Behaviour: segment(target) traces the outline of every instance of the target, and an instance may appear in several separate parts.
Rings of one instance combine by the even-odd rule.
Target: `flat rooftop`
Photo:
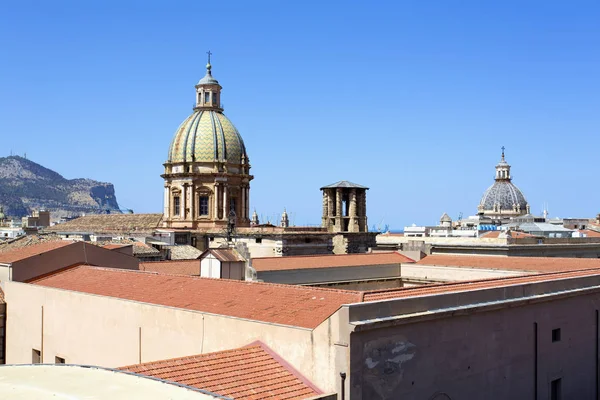
[[[157,379],[150,379],[146,377],[101,368],[66,365],[42,364],[38,365],[12,365],[0,366],[0,398],[15,400],[71,400],[75,399],[98,400],[128,400],[136,398],[148,400],[163,400],[167,399],[190,400],[198,400],[224,398],[207,392]]]
[[[416,265],[479,268],[514,271],[534,272],[541,273],[569,271],[600,268],[600,259],[590,258],[566,258],[544,257],[480,256],[472,255],[430,255],[418,261]]]
[[[304,269],[327,268],[365,266],[407,263],[415,261],[397,252],[377,252],[379,253],[355,254],[329,255],[319,255],[297,256],[275,257],[256,258],[252,259],[252,267],[259,271],[274,271]]]

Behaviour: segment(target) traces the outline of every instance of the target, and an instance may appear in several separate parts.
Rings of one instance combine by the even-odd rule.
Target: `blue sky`
[[[494,168],[504,144],[514,179],[537,214],[547,202],[551,217],[591,217],[600,212],[597,153],[600,146],[600,4],[596,1],[428,1],[304,1],[300,2],[200,1],[4,1],[0,6],[0,156],[8,155],[11,150],[71,178],[86,177],[114,183],[120,205],[142,213],[162,211],[162,168],[174,130],[191,112],[195,84],[203,75],[207,49],[213,52],[213,75],[222,83],[225,112],[244,137],[255,177],[251,191],[251,206],[265,219],[276,220],[285,206],[295,225],[320,223],[321,186],[345,179],[370,187],[367,206],[370,225],[387,224],[396,229],[412,223],[434,224],[442,213],[472,215],[485,189],[493,183]]]

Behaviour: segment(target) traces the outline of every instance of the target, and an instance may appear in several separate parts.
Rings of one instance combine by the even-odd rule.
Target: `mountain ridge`
[[[52,212],[57,216],[72,215],[83,213],[97,213],[103,210],[118,210],[119,206],[117,201],[113,184],[85,178],[67,179],[60,174],[28,159],[18,156],[10,156],[8,157],[0,157],[0,205],[4,207],[5,214],[15,217],[21,217],[30,214],[33,210],[45,209]]]

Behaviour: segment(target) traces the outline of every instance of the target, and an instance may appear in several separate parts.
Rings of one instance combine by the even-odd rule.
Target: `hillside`
[[[54,216],[59,216],[86,213],[97,213],[102,209],[118,210],[119,209],[113,185],[88,179],[76,179],[68,180],[59,174],[27,159],[17,156],[0,158],[0,205],[4,207],[6,215],[16,217],[25,216],[35,209],[45,209],[53,212]]]

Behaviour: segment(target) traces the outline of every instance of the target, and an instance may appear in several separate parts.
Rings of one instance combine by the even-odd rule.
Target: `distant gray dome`
[[[486,211],[490,211],[494,209],[494,205],[498,204],[502,210],[512,210],[514,204],[524,212],[526,211],[527,202],[521,190],[509,180],[498,180],[485,191],[480,203],[480,208]]]

